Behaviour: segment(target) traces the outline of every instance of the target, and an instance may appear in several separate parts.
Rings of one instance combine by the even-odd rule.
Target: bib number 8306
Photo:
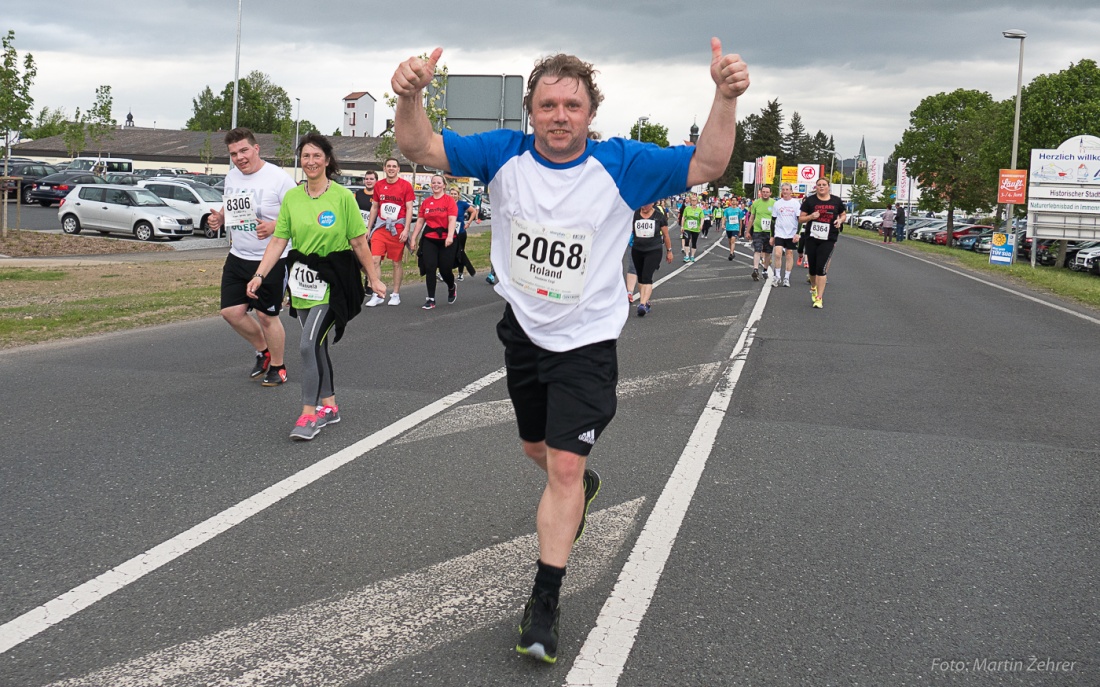
[[[516,236],[520,243],[516,251],[516,256],[537,264],[548,264],[552,267],[558,268],[564,265],[568,268],[574,270],[580,268],[583,258],[583,246],[578,243],[572,243],[567,246],[565,242],[558,240],[550,241],[544,237],[538,236],[533,239],[528,233],[520,232]]]
[[[251,200],[250,196],[237,196],[235,197],[230,197],[225,200],[225,209],[230,211],[247,210],[252,209]]]

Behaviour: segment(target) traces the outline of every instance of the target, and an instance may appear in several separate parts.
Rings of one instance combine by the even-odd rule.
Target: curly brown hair
[[[597,72],[591,63],[587,63],[572,55],[560,53],[542,59],[537,62],[529,77],[527,85],[527,92],[524,98],[524,104],[528,111],[532,111],[532,99],[535,88],[540,80],[544,77],[549,77],[555,80],[566,78],[575,79],[584,86],[588,94],[590,102],[590,114],[595,114],[603,96],[594,80],[594,76]]]

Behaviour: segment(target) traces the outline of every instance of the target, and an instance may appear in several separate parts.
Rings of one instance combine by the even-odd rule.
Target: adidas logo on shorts
[[[578,440],[586,443],[590,445],[594,445],[596,438],[594,430],[589,430],[578,436]]]

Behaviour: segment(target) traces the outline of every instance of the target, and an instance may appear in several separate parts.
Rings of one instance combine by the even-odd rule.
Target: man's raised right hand
[[[428,85],[434,76],[437,63],[442,53],[442,47],[437,47],[426,61],[419,57],[411,57],[400,64],[391,80],[391,86],[398,97],[415,95]]]

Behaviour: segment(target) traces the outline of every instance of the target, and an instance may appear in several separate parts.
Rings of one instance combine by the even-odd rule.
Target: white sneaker
[[[790,287],[790,282],[789,277],[785,277],[782,281],[782,286],[785,287]]]
[[[389,298],[388,305],[391,306],[397,306],[401,304],[401,301],[399,293],[392,293]]]
[[[780,284],[780,280],[776,277],[773,276],[772,281],[772,287],[774,288],[779,286]]]
[[[384,302],[383,298],[374,293],[366,304],[367,307],[374,307]]]

